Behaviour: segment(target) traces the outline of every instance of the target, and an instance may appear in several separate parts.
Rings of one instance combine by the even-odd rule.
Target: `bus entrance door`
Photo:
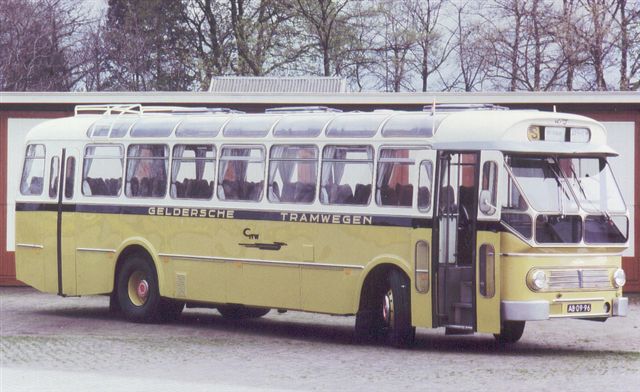
[[[72,190],[72,179],[70,183],[68,172],[75,170],[75,158],[76,154],[72,153],[73,159],[69,154],[71,150],[61,146],[57,148],[49,148],[52,154],[48,163],[49,175],[46,191],[49,197],[54,203],[51,208],[50,221],[42,223],[47,227],[45,239],[45,248],[52,249],[50,256],[56,262],[49,264],[51,268],[50,275],[57,275],[57,295],[76,295],[76,283],[75,254],[73,241],[74,235],[65,235],[65,227],[69,225],[66,220],[71,209],[69,194]]]
[[[449,327],[448,332],[455,333],[472,333],[475,328],[475,291],[474,286],[475,242],[477,199],[478,153],[463,153],[441,152],[438,163],[437,200],[433,235],[435,272],[434,282],[436,296],[434,325]]]

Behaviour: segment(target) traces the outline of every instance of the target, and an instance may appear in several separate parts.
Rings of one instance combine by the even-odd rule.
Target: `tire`
[[[517,342],[522,336],[524,331],[525,325],[525,321],[504,321],[501,326],[501,330],[500,334],[494,334],[494,337],[499,344],[513,344]]]
[[[398,347],[408,347],[413,344],[415,337],[415,329],[411,324],[410,285],[410,281],[404,274],[397,270],[391,270],[388,276],[388,289],[383,298],[383,318],[386,331],[386,339],[388,344]]]
[[[222,305],[217,307],[217,309],[224,318],[231,319],[244,319],[259,318],[269,313],[271,309],[270,308],[248,307],[240,305]]]
[[[148,258],[136,253],[128,256],[119,270],[117,278],[117,296],[119,307],[126,318],[131,321],[147,323],[161,321],[161,311],[163,307],[163,301],[160,297],[156,272],[154,266]]]
[[[364,291],[368,298],[363,298],[360,309],[356,316],[355,331],[357,340],[361,342],[380,340],[390,345],[398,347],[408,347],[413,344],[415,337],[415,329],[411,324],[410,281],[403,273],[397,270],[390,270],[386,277],[380,282],[370,282],[368,287]]]

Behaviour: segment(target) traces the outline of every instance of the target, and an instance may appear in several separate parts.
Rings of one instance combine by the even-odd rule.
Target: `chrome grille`
[[[556,269],[548,271],[549,275],[549,290],[583,289],[607,289],[612,288],[610,277],[607,269]]]

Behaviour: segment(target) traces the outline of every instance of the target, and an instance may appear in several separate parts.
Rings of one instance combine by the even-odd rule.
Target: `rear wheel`
[[[240,305],[222,305],[217,307],[217,308],[220,313],[224,318],[233,319],[241,319],[258,318],[263,316],[267,314],[272,309],[268,308],[249,307]]]
[[[163,302],[159,294],[157,277],[155,269],[149,260],[141,254],[131,254],[124,262],[118,273],[117,280],[117,288],[116,295],[120,309],[126,318],[132,321],[139,322],[150,322],[159,321]]]
[[[494,334],[496,341],[501,344],[512,344],[517,342],[522,336],[524,331],[525,325],[525,321],[503,321],[500,334]]]

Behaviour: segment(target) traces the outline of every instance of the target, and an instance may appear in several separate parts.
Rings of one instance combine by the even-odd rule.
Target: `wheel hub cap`
[[[149,290],[149,286],[146,280],[141,280],[138,285],[137,288],[137,294],[140,299],[144,300],[147,298]]]

